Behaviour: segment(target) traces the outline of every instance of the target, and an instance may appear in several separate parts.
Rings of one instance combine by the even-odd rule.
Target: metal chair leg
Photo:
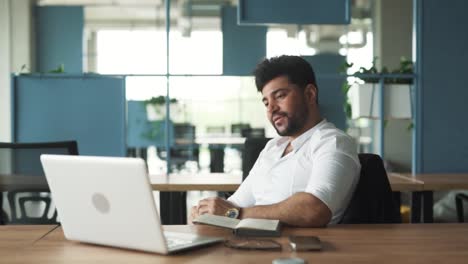
[[[463,200],[468,201],[468,196],[462,193],[458,193],[457,195],[456,193],[455,200],[456,204],[457,216],[459,222],[462,223],[464,222],[464,215]]]

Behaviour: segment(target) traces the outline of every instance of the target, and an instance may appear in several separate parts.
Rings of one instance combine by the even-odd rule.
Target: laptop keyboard
[[[172,237],[166,237],[167,245],[169,249],[185,245],[193,243],[193,240],[180,238]]]

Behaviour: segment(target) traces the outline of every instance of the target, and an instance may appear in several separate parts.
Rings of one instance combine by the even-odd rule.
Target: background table
[[[429,174],[418,174],[404,173],[403,176],[411,180],[419,181],[423,183],[423,187],[422,190],[413,192],[412,199],[412,222],[418,222],[433,223],[433,191],[444,191],[462,189],[468,189],[468,173],[458,174],[443,173]]]
[[[227,173],[196,173],[194,174],[186,174],[154,175],[150,175],[150,180],[153,190],[164,191],[192,191],[196,190],[211,191],[236,191],[242,182],[242,175],[231,174]],[[394,191],[423,191],[423,182],[415,179],[409,178],[404,175],[396,173],[388,173],[388,178],[393,192]]]
[[[6,191],[23,190],[31,189],[48,191],[49,190],[47,182],[44,176],[32,176],[18,175],[4,174],[0,174],[0,192]]]
[[[228,248],[218,244],[169,256],[84,244],[65,240],[61,230],[57,229],[37,242],[21,248],[11,246],[8,254],[2,256],[3,263],[99,263],[103,264],[108,263],[271,263],[273,259],[288,257],[299,257],[308,260],[308,263],[370,263],[374,264],[399,263],[465,263],[468,258],[468,224],[398,224],[394,225],[338,225],[331,227],[318,229],[310,228],[284,228],[281,238],[274,238],[284,247],[280,252],[268,251],[245,251]],[[319,236],[323,243],[324,249],[320,252],[290,252],[287,242],[287,235],[314,235]],[[227,238],[233,237],[229,230],[208,226],[164,226],[166,230],[182,232],[193,232],[204,235],[221,236]],[[4,253],[9,245],[0,245],[0,251]],[[14,235],[17,231],[9,231],[6,227],[0,230],[9,232]]]
[[[242,175],[229,174],[225,173],[198,173],[196,174],[185,174],[155,175],[150,175],[150,181],[153,190],[164,191],[191,191],[195,190],[206,191],[236,191],[242,181]]]

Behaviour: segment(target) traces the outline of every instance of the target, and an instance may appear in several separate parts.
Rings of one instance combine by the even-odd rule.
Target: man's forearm
[[[289,225],[307,227],[322,227],[327,225],[331,218],[331,213],[327,206],[321,201],[319,199],[308,193],[297,193],[287,199],[277,204],[250,207],[241,209],[241,218],[253,218],[274,219],[278,219],[282,222]]]

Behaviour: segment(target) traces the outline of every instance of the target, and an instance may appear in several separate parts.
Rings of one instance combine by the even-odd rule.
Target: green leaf
[[[349,120],[352,118],[352,107],[350,103],[349,102],[345,102],[344,106],[344,110],[346,118]]]
[[[354,65],[353,63],[349,63],[345,61],[339,68],[339,72],[342,73],[347,73],[347,70],[353,66]]]
[[[145,102],[145,105],[164,105],[166,101],[166,97],[164,96],[158,96],[156,97],[152,97],[151,99],[143,101]],[[170,101],[170,103],[176,103],[179,101],[175,98],[171,98]]]
[[[47,73],[65,73],[64,64],[60,64],[57,68],[50,71]]]
[[[346,80],[345,83],[344,81],[341,88],[343,93],[343,94],[347,95],[347,94],[349,91],[351,87],[352,86],[348,84]]]

